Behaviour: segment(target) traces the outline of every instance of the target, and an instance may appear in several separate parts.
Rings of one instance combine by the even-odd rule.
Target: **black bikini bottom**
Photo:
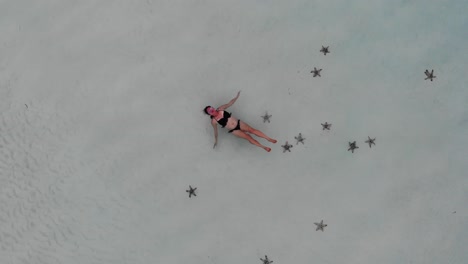
[[[233,129],[228,131],[228,133],[231,133],[236,130],[240,130],[240,120],[238,120],[237,126]]]

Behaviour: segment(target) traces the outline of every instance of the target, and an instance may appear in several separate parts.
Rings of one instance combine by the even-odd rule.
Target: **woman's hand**
[[[217,142],[216,140],[213,146],[213,150],[216,146],[217,144]]]
[[[236,97],[237,99],[239,96],[241,91],[239,91]]]

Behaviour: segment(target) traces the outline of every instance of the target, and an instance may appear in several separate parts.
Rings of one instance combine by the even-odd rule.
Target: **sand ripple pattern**
[[[110,214],[114,218],[120,214],[126,206],[119,194],[95,196],[98,191],[90,190],[86,192],[79,184],[84,181],[82,177],[100,177],[94,173],[99,164],[86,166],[78,157],[73,148],[77,142],[71,142],[75,137],[73,125],[66,122],[67,118],[53,111],[48,112],[37,108],[33,103],[28,108],[24,106],[10,109],[0,115],[0,264],[31,263],[39,264],[68,263],[111,263],[121,257],[115,255],[112,248],[104,246],[113,234],[121,232],[123,228],[118,224],[107,220]],[[77,170],[84,165],[89,174],[83,175]],[[103,219],[97,222],[95,217]]]

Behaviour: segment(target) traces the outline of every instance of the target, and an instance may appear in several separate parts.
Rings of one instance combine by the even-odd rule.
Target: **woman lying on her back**
[[[211,106],[206,106],[203,111],[211,117],[211,123],[214,129],[215,141],[213,148],[217,145],[217,124],[219,124],[223,127],[229,128],[229,133],[231,133],[238,137],[243,138],[247,140],[252,144],[262,148],[269,152],[271,151],[271,148],[262,145],[256,140],[249,135],[252,134],[265,139],[272,143],[276,143],[278,141],[267,136],[259,130],[253,128],[246,123],[232,116],[232,114],[224,110],[234,104],[240,94],[240,90],[236,97],[230,101],[230,102],[215,109],[215,108]]]

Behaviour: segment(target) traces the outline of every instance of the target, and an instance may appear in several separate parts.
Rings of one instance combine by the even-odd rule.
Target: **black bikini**
[[[236,130],[240,130],[240,121],[238,118],[237,126],[233,129],[228,131],[228,133],[231,133]]]
[[[219,124],[224,128],[226,125],[228,120],[231,116],[231,113],[227,112],[228,111],[223,111],[223,117],[221,119],[217,120],[218,124]],[[228,131],[230,132],[227,133],[231,133],[236,130],[240,130],[240,120],[238,120],[237,125],[234,129]],[[211,118],[213,118],[212,116]]]

